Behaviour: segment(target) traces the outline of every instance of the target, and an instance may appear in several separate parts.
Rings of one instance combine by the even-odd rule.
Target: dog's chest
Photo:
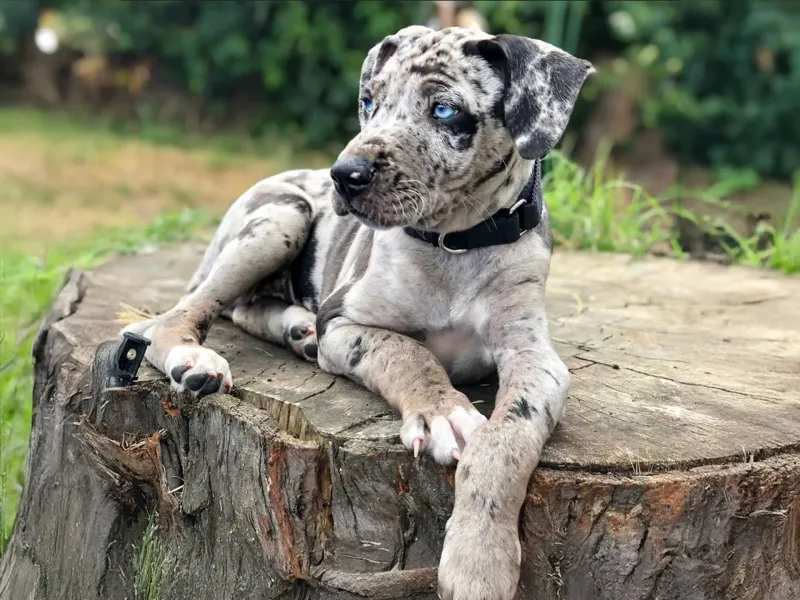
[[[425,333],[423,342],[445,368],[454,383],[467,383],[476,381],[488,375],[494,368],[494,362],[490,350],[484,343],[475,330],[464,326]]]
[[[412,264],[394,265],[384,263],[381,269],[370,269],[348,295],[347,308],[348,317],[361,324],[388,329],[414,337],[427,346],[447,371],[453,381],[457,383],[478,380],[494,370],[492,355],[481,334],[487,316],[482,303],[477,301],[475,288],[465,282],[475,281],[466,272],[457,277],[432,277],[429,269],[419,270]]]

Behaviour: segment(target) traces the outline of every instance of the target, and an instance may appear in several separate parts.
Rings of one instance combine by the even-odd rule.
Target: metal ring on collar
[[[452,249],[448,247],[444,244],[445,236],[446,238],[447,233],[443,234],[440,234],[438,238],[438,244],[440,248],[452,254],[461,254],[467,251],[467,249]]]
[[[524,204],[526,203],[526,199],[524,198],[520,198],[509,210],[509,215],[513,214],[516,210]]]

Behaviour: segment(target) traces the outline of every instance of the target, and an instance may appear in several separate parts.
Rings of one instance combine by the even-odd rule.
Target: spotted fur
[[[257,183],[232,205],[208,248],[184,298],[166,314],[128,328],[153,340],[146,358],[170,377],[175,388],[198,396],[232,388],[228,362],[202,344],[212,319],[221,314],[252,334],[282,345],[331,373],[342,374],[383,396],[402,415],[401,440],[414,453],[427,453],[443,465],[457,462],[455,510],[448,524],[439,571],[439,594],[446,600],[511,600],[516,592],[521,558],[517,523],[528,482],[547,438],[562,414],[570,377],[549,339],[543,294],[553,244],[545,206],[538,226],[515,243],[452,254],[408,236],[402,228],[408,226],[443,233],[466,229],[515,203],[533,167],[561,138],[579,91],[592,66],[544,42],[513,36],[492,36],[471,30],[410,27],[384,39],[370,51],[363,64],[359,89],[360,132],[345,148],[331,173],[353,172],[359,193],[346,192],[338,179],[336,192],[328,171],[290,171]],[[500,381],[496,407],[488,422],[452,384],[477,380],[496,370]],[[435,102],[458,108],[453,119],[433,119]]]

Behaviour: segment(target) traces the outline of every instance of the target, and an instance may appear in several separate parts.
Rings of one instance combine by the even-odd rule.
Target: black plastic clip
[[[110,340],[101,344],[98,348],[95,357],[95,365],[94,374],[96,383],[100,384],[97,391],[112,387],[122,387],[131,385],[137,378],[137,374],[147,348],[151,344],[150,340],[136,334],[125,332],[121,342]]]

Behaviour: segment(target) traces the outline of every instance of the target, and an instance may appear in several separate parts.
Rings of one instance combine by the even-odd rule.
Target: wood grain
[[[0,565],[0,599],[132,598],[133,562],[150,511],[159,508],[163,536],[175,560],[161,594],[168,599],[281,599],[434,598],[435,569],[453,499],[453,472],[424,459],[416,463],[398,443],[398,417],[380,400],[352,383],[295,360],[285,350],[256,340],[221,320],[213,326],[207,343],[229,358],[237,385],[232,396],[213,396],[196,403],[172,395],[162,375],[144,366],[136,386],[92,395],[91,363],[98,343],[115,336],[121,326],[113,320],[124,304],[155,313],[168,309],[181,294],[203,248],[188,246],[116,259],[91,273],[71,271],[35,343],[34,423],[26,482],[11,544]],[[518,599],[621,600],[800,599],[800,279],[747,269],[600,254],[556,254],[547,290],[552,335],[574,378],[565,420],[558,427],[531,482],[521,518],[523,572]],[[491,412],[494,386],[490,383],[466,389],[480,411]]]

